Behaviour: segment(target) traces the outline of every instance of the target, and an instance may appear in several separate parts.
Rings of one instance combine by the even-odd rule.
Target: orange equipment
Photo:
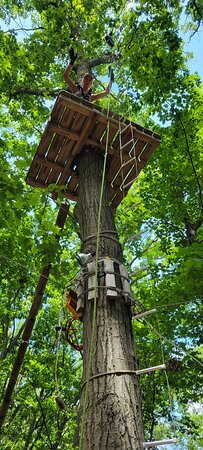
[[[81,356],[83,351],[83,346],[79,343],[78,336],[78,332],[77,328],[74,328],[74,321],[77,320],[76,318],[72,317],[73,318],[69,318],[66,325],[65,334],[66,340],[73,348],[81,353]]]
[[[77,312],[76,311],[77,299],[77,295],[73,290],[69,289],[65,292],[66,300],[67,298],[66,305],[67,309],[70,311],[76,320],[80,320]]]

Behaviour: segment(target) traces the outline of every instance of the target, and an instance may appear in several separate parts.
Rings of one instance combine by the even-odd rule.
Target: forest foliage
[[[43,302],[15,391],[1,438],[3,449],[72,449],[82,370],[82,356],[68,346],[62,332],[59,343],[56,328],[61,318],[64,327],[69,314],[64,307],[63,291],[79,269],[76,257],[80,247],[78,228],[73,215],[74,204],[70,201],[70,212],[59,243],[53,238],[59,229],[54,225],[61,198],[53,202],[50,190],[35,189],[25,184],[26,175],[58,92],[67,87],[63,79],[63,72],[68,62],[70,45],[77,49],[79,61],[87,61],[94,75],[96,91],[106,84],[108,65],[112,61],[116,81],[110,101],[110,108],[143,125],[153,129],[161,135],[161,144],[117,210],[115,218],[135,299],[135,310],[157,307],[157,313],[146,320],[133,322],[140,369],[166,362],[168,379],[160,372],[141,377],[145,439],[173,437],[175,432],[179,438],[178,449],[197,450],[203,446],[200,395],[201,390],[202,348],[200,342],[200,315],[203,296],[203,192],[203,94],[201,81],[197,73],[191,75],[187,67],[188,56],[184,50],[184,31],[181,27],[181,16],[185,15],[191,40],[201,27],[203,8],[201,0],[181,2],[177,0],[140,0],[136,2],[92,0],[0,0],[0,65],[1,69],[0,144],[1,161],[0,182],[0,262],[1,266],[0,339],[1,376],[0,385],[2,399],[41,269],[48,261],[52,262],[51,276],[44,295]],[[112,55],[105,39],[105,35],[112,30],[115,43]],[[64,410],[60,409],[55,400],[58,390],[66,405]],[[82,340],[82,327],[78,326],[78,334]],[[99,102],[105,106],[107,99]]]

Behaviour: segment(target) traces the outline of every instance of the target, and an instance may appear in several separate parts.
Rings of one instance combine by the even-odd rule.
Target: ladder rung
[[[133,184],[133,183],[137,178],[139,174],[137,173],[136,177],[131,180],[131,181],[124,185],[123,186],[121,185],[122,190],[126,189],[128,187]]]
[[[132,142],[133,142],[133,139],[132,139],[127,142],[127,143],[120,147],[120,150],[124,149],[124,148]]]
[[[172,438],[174,439],[167,439],[158,441],[146,442],[143,443],[143,448],[154,447],[158,446],[159,445],[163,445],[174,444],[178,442],[178,439],[176,438]]]
[[[139,375],[144,374],[149,372],[153,372],[153,371],[166,369],[166,365],[164,364],[160,365],[157,366],[151,367],[144,369],[138,370],[136,371],[136,375]]]
[[[147,310],[137,314],[131,318],[134,320],[134,319],[138,319],[148,315],[152,313],[155,313],[156,311],[156,309],[150,309],[152,310]]]
[[[121,135],[128,127],[132,126],[132,124],[130,123],[126,125],[120,132]]]

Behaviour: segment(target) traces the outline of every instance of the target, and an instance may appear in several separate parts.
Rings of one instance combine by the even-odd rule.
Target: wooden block
[[[95,261],[93,261],[89,263],[88,262],[87,267],[89,276],[88,277],[88,300],[94,300],[95,296]]]
[[[130,305],[131,303],[131,296],[132,298],[131,288],[130,284],[128,280],[128,276],[125,266],[121,264],[120,266],[119,264],[119,269],[121,277],[122,287],[124,292],[125,302]]]
[[[84,296],[84,282],[82,278],[80,278],[80,279],[77,286],[77,301],[76,310],[79,316],[79,318],[83,318],[82,317],[84,310],[85,305]]]
[[[112,287],[116,288],[116,286],[115,273],[106,273],[109,272],[114,272],[114,265],[113,260],[112,260],[108,258],[105,259],[104,260],[104,270],[106,275],[105,276],[105,283],[107,291],[107,297],[116,298],[118,295],[116,290],[110,288]]]

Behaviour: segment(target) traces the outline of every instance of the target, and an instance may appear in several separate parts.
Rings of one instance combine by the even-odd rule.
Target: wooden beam
[[[161,364],[163,365],[155,366],[139,370],[136,371],[137,376],[138,375],[142,375],[143,374],[152,372],[158,370],[162,370],[166,369],[166,365],[165,364]]]
[[[72,157],[75,157],[77,153],[79,153],[81,149],[85,144],[89,133],[91,129],[93,126],[95,115],[94,111],[92,111],[81,133],[80,132],[80,136],[72,151]]]
[[[178,439],[177,438],[174,438],[170,439],[166,439],[157,441],[145,442],[143,444],[143,448],[149,448],[156,447],[160,445],[167,445],[174,444],[178,442]]]
[[[88,137],[86,141],[86,144],[89,145],[95,146],[104,150],[105,150],[105,145],[101,143],[95,139],[91,137]]]
[[[48,159],[47,158],[37,154],[35,159],[38,160],[36,161],[47,167],[53,168],[54,170],[62,173],[62,175],[70,176],[73,178],[78,178],[78,177],[74,171],[73,171],[65,165],[62,164]]]
[[[26,182],[34,187],[41,188],[46,188],[47,186],[46,184],[42,182],[38,182],[38,181],[34,179],[36,178],[29,177],[26,180]]]
[[[54,133],[55,133],[59,135],[65,136],[72,140],[77,141],[79,139],[80,133],[75,131],[71,131],[59,126],[57,126],[50,122],[49,125],[49,129]]]
[[[63,196],[77,202],[78,200],[78,195],[74,193],[67,190],[63,192],[62,190],[62,192]]]
[[[56,162],[54,161],[52,161],[45,157],[37,154],[35,158],[35,161],[47,167],[52,168],[56,171],[63,171],[64,167],[64,165]]]
[[[77,102],[71,99],[67,98],[66,97],[61,95],[59,98],[59,101],[62,105],[82,114],[88,117],[89,116],[90,116],[92,112],[92,108],[86,106],[81,103],[77,103]]]
[[[67,93],[70,98],[64,96],[59,94],[60,95],[59,100],[63,105],[83,114],[87,116],[90,116],[92,112],[92,108],[96,115],[96,119],[101,123],[107,124],[110,120],[111,127],[114,128],[119,129],[119,123],[123,129],[131,122],[128,121],[124,122],[122,116],[120,121],[111,117],[107,118],[107,116],[98,110],[95,105],[91,104],[87,106],[87,105],[81,103],[77,103],[73,98],[72,94]],[[150,130],[132,122],[131,121],[133,129],[136,133],[143,141],[148,142],[154,144],[156,141],[158,146],[160,142],[160,136],[156,133],[154,133]]]
[[[54,133],[67,137],[72,140],[77,141],[80,139],[82,133],[77,132],[72,130],[68,130],[62,127],[56,125],[50,122],[49,126],[49,130],[53,132]],[[86,140],[86,144],[91,144],[89,145],[95,146],[100,148],[105,149],[105,145],[103,144],[102,144],[95,139],[90,137],[89,136]],[[112,150],[116,151],[111,146]]]

